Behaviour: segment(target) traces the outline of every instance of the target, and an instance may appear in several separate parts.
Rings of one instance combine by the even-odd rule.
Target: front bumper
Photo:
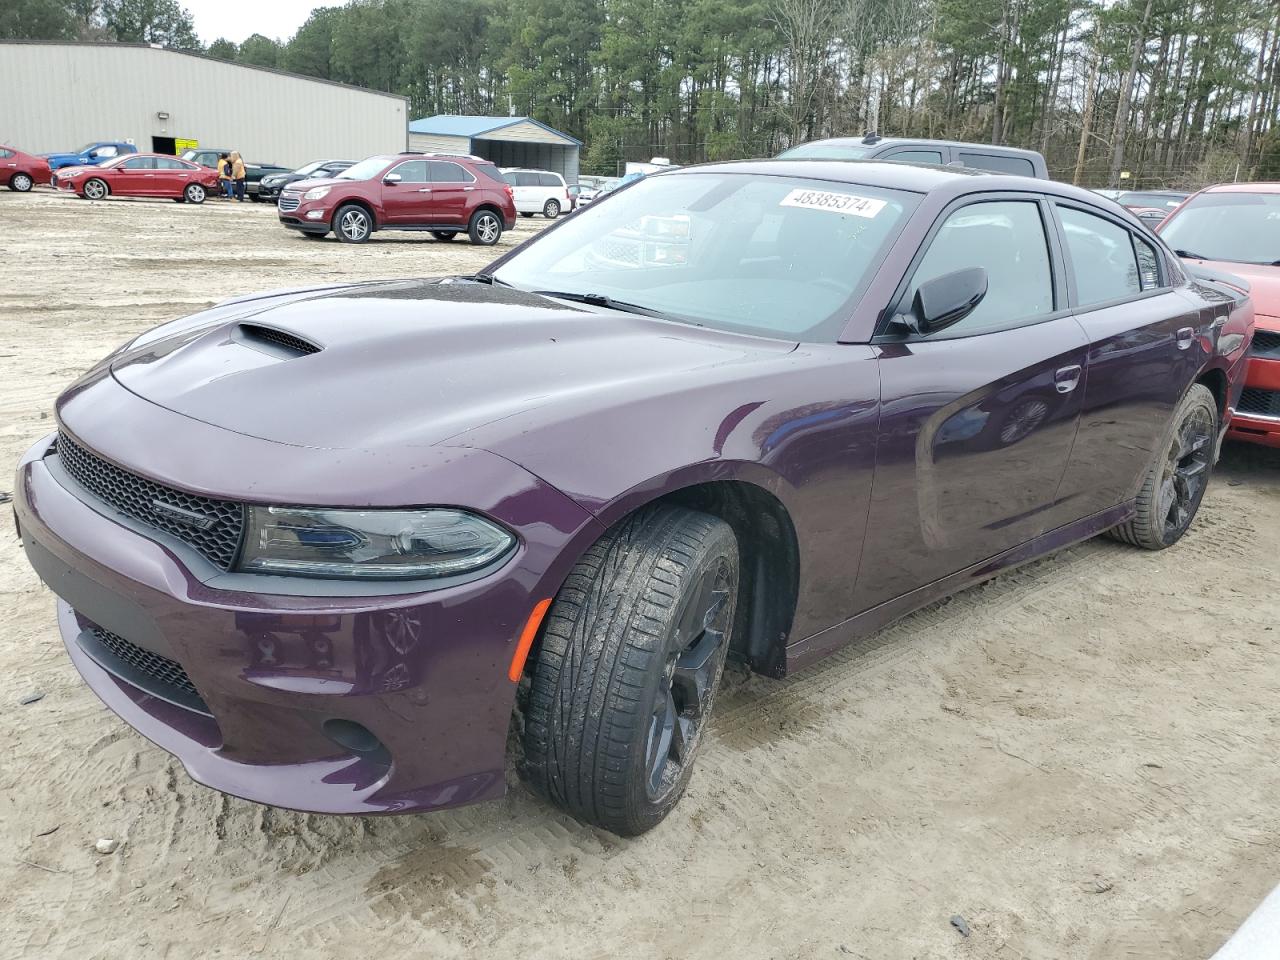
[[[1258,317],[1255,337],[1244,380],[1244,386],[1230,423],[1228,435],[1231,439],[1280,448],[1280,346],[1280,320],[1267,317]]]
[[[58,625],[74,666],[107,706],[146,737],[179,758],[192,778],[215,789],[262,803],[321,813],[369,814],[432,810],[494,798],[504,793],[505,746],[515,690],[505,676],[515,642],[536,596],[553,593],[564,573],[547,538],[526,539],[510,562],[481,580],[428,593],[371,597],[279,595],[218,588],[194,575],[177,543],[139,533],[66,476],[46,437],[21,462],[14,502],[24,547],[33,566],[58,597]],[[105,631],[127,642],[135,661],[172,662],[166,672],[184,674],[197,693],[195,709],[166,694],[155,670],[147,681],[105,666],[88,641]],[[595,524],[535,478],[525,496],[548,497],[566,538]],[[335,739],[334,730],[356,724],[378,737],[377,749],[351,747],[349,739]],[[315,581],[314,592],[323,595],[325,582]]]

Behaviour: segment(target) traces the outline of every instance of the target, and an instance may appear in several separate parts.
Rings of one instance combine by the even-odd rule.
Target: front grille
[[[308,355],[320,352],[321,348],[315,344],[302,338],[279,329],[255,324],[241,323],[240,327],[241,331],[252,338],[272,343],[302,354]]]
[[[1280,333],[1266,330],[1256,330],[1251,350],[1251,355],[1267,358],[1280,359]]]
[[[171,535],[191,546],[223,570],[229,570],[237,556],[244,527],[244,509],[242,504],[188,493],[144,478],[111,464],[89,452],[64,434],[59,433],[56,450],[67,473],[91,493],[125,515]]]
[[[299,208],[301,201],[300,197],[296,195],[290,195],[282,193],[278,202],[278,209],[283,212],[291,212],[295,211]]]
[[[89,637],[82,647],[107,671],[159,698],[202,713],[209,713],[207,706],[184,670],[179,663],[144,649],[117,635],[93,625],[87,631]],[[104,651],[111,656],[104,656]]]
[[[1280,416],[1280,391],[1275,391],[1257,388],[1246,388],[1242,393],[1237,409],[1237,413],[1269,416]]]

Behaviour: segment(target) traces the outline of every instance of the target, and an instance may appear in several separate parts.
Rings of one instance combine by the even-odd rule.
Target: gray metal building
[[[529,117],[510,117],[439,115],[412,121],[409,125],[409,147],[414,151],[468,154],[488,159],[501,167],[523,167],[560,173],[570,185],[578,182],[581,141]]]
[[[29,152],[72,151],[94,140],[131,140],[141,149],[174,154],[191,145],[239,150],[247,160],[295,166],[320,158],[358,159],[377,153],[393,153],[406,149],[407,101],[403,97],[147,45],[103,43],[0,42],[0,56],[0,141]]]

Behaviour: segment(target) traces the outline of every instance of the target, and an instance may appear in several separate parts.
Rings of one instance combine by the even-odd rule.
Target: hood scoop
[[[321,352],[322,347],[293,333],[273,327],[250,323],[240,323],[237,328],[236,337],[247,345],[284,358],[289,358],[314,354]]]

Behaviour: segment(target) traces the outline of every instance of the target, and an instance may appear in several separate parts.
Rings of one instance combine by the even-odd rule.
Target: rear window
[[[1027,158],[1006,155],[959,151],[958,156],[964,167],[992,172],[1005,173],[1026,176],[1035,176],[1035,170],[1033,165]]]
[[[473,169],[478,173],[489,180],[499,184],[509,183],[508,179],[503,175],[497,167],[490,163],[475,163]]]

